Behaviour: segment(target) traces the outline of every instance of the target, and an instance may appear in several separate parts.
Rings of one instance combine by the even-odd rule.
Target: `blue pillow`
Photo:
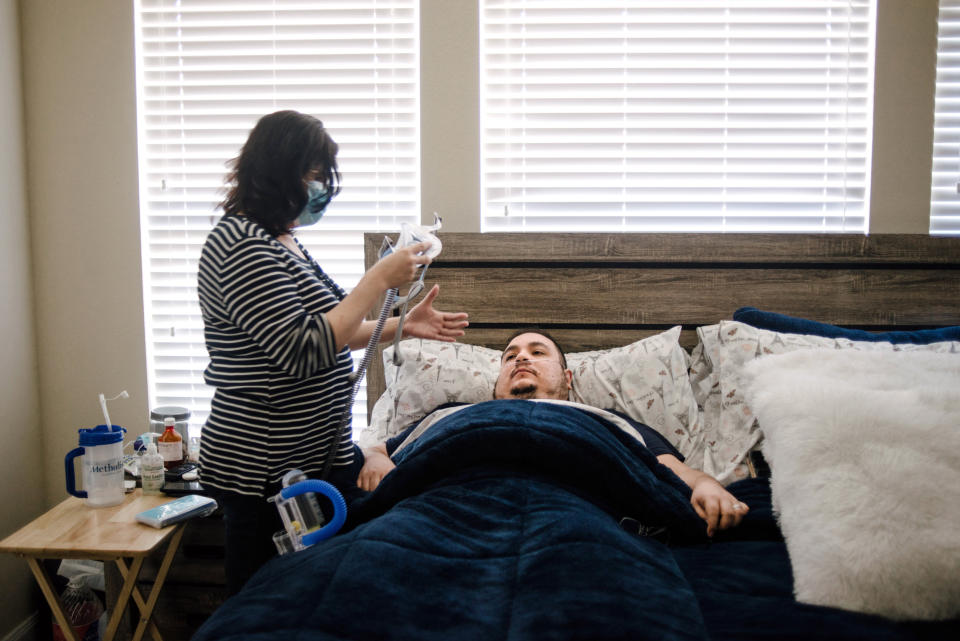
[[[851,329],[773,312],[762,311],[752,307],[743,307],[734,312],[733,319],[757,328],[786,333],[813,335],[831,338],[844,338],[849,340],[878,342],[924,344],[948,341],[960,341],[960,326],[956,326],[922,330],[904,331],[893,331],[878,333],[855,329]]]

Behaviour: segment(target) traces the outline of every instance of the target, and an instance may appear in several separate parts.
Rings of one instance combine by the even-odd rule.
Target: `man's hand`
[[[707,535],[712,537],[717,530],[724,530],[738,525],[749,510],[747,505],[739,501],[718,482],[708,475],[704,474],[695,481],[692,488],[691,503],[698,515],[707,522]]]
[[[716,531],[737,526],[749,510],[747,505],[739,501],[712,477],[701,471],[691,468],[672,455],[668,454],[657,455],[658,461],[668,467],[693,490],[690,501],[697,514],[707,523],[707,535],[712,537]]]
[[[363,450],[365,460],[358,477],[357,485],[364,490],[370,492],[374,490],[379,484],[385,475],[393,469],[395,465],[389,457],[386,451],[385,445],[382,443]]]

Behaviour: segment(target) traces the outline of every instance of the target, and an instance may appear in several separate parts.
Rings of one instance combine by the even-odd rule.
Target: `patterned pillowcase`
[[[698,467],[702,460],[703,438],[702,420],[687,373],[691,357],[678,343],[682,327],[677,326],[667,331],[622,347],[567,355],[568,366],[574,373],[572,400],[603,409],[617,410],[655,429],[674,445],[684,456],[688,465]]]
[[[419,339],[408,339],[400,342],[399,347],[403,360],[399,367],[393,363],[393,346],[383,350],[383,360],[386,390],[374,405],[369,423],[361,431],[357,442],[364,448],[390,438],[440,405],[450,402],[474,403],[492,399],[493,388],[499,371],[500,351],[474,345]]]
[[[720,344],[719,337],[719,325],[697,327],[699,340],[692,352],[688,374],[694,398],[699,408],[702,428],[700,459],[701,467],[697,468],[703,470],[704,466],[717,467],[711,462],[715,459],[716,437],[716,429],[720,422],[719,353]],[[749,470],[745,462],[739,462],[729,478],[730,482],[748,477]]]
[[[746,476],[748,472],[743,460],[761,438],[762,432],[743,396],[744,380],[742,371],[745,364],[763,355],[784,353],[800,349],[850,349],[862,351],[927,351],[941,353],[960,353],[960,342],[943,342],[924,345],[855,341],[847,339],[783,333],[760,329],[735,321],[722,321],[718,324],[699,328],[700,343],[694,351],[690,373],[691,384],[696,398],[703,410],[704,432],[704,451],[703,470],[725,484]]]
[[[702,430],[699,412],[687,376],[689,357],[679,344],[680,329],[678,325],[672,329],[625,346],[612,349],[566,354],[568,366],[574,373],[572,400],[603,409],[615,409],[658,430],[686,456],[690,465],[699,464],[697,449],[702,450]],[[443,403],[459,401],[473,403],[491,399],[493,388],[499,373],[500,351],[466,344],[410,339],[399,343],[404,360],[398,369],[392,362],[392,348],[384,349],[384,367],[387,389],[374,406],[369,425],[362,430],[358,440],[361,446],[368,446],[393,436]]]

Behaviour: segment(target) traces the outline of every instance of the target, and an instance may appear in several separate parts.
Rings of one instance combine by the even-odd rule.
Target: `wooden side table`
[[[124,581],[114,604],[107,604],[111,614],[103,641],[113,641],[123,613],[132,597],[142,615],[132,640],[140,641],[148,628],[154,641],[163,640],[151,617],[164,581],[183,534],[185,522],[158,529],[139,523],[134,519],[137,513],[174,500],[168,496],[144,496],[138,489],[126,495],[123,504],[104,508],[88,508],[81,499],[70,497],[0,542],[0,552],[14,553],[26,559],[66,639],[78,641],[65,614],[53,583],[41,559],[89,559],[115,562]],[[135,584],[145,559],[165,541],[167,546],[154,584],[145,602]]]

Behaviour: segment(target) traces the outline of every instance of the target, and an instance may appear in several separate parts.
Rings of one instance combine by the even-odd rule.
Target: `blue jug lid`
[[[122,442],[125,429],[116,425],[109,426],[103,425],[98,425],[94,428],[90,429],[79,429],[79,446],[95,446]]]

